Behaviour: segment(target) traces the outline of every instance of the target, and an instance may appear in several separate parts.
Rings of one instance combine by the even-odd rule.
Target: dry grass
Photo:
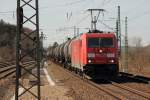
[[[129,48],[128,61],[128,71],[135,74],[143,74],[148,75],[148,73],[150,77],[150,46],[146,46],[148,47],[134,48],[129,47],[131,48]],[[125,58],[123,53],[120,61],[121,63],[121,70],[124,68],[125,64]]]
[[[14,89],[14,84],[13,86],[11,81],[10,83],[10,79],[1,79],[0,82],[0,100],[9,100],[10,98],[11,97],[12,97]]]
[[[10,60],[15,58],[15,50],[11,48],[7,47],[1,47],[0,50],[0,56],[1,60],[0,61],[4,60],[5,59]]]

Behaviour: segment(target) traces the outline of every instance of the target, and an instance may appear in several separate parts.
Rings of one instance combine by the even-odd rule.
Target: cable
[[[145,0],[144,1],[139,3],[135,6],[134,6],[130,9],[126,10],[128,11],[121,12],[123,13],[127,14],[126,15],[131,13],[136,10],[133,9],[136,9],[144,6],[142,6],[145,2]]]
[[[143,13],[134,17],[128,20],[132,21],[142,17],[146,15],[150,14],[150,10],[149,10],[147,11],[146,11]]]
[[[99,7],[103,7],[111,2],[113,0],[107,0],[109,1],[103,0],[102,3],[97,7],[101,6]]]
[[[78,21],[76,25],[78,25],[84,21],[89,17],[89,13],[88,15],[84,17],[80,20],[79,19],[79,23]]]
[[[103,0],[102,2],[102,6],[104,6],[106,0]]]
[[[80,3],[85,1],[87,0],[79,0],[77,1],[73,1],[73,2],[62,5],[63,6],[69,6]]]
[[[109,0],[105,3],[108,4],[113,0]]]
[[[13,13],[15,11],[6,11],[4,12],[0,12],[2,14]]]
[[[14,10],[10,10],[12,11],[0,11],[0,14],[13,14],[17,12]],[[46,9],[50,7],[40,7],[39,9],[41,9],[39,10],[43,9],[41,10]],[[28,9],[27,11],[32,11]]]
[[[114,28],[113,28],[108,25],[104,23],[100,20],[97,20],[107,28],[113,30],[111,31],[115,31]]]
[[[1,17],[2,16],[5,16],[6,18],[6,15],[10,15],[8,16],[12,15],[12,18],[15,19],[15,11],[6,11],[4,12],[0,12]]]

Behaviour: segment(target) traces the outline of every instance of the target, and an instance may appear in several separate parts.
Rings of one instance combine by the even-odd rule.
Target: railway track
[[[115,82],[111,82],[111,84],[122,89],[129,91],[142,97],[149,100],[150,98],[150,94],[140,91],[136,89],[134,89],[128,86],[120,84]]]
[[[134,89],[130,87],[124,85],[116,82],[114,81],[106,80],[104,81],[107,81],[108,84],[99,84],[93,81],[83,78],[77,74],[66,69],[67,70],[63,69],[65,68],[59,67],[61,70],[66,72],[70,75],[73,75],[74,77],[82,80],[88,84],[89,84],[100,91],[102,91],[114,98],[118,100],[130,100],[134,99],[143,100],[150,100],[150,94],[140,91],[136,89]]]
[[[131,78],[145,83],[150,84],[150,78],[148,77],[137,75],[127,73],[123,72],[120,72],[119,75],[122,76]]]
[[[9,62],[11,63],[8,62],[6,63],[0,63],[0,79],[8,78],[15,77],[16,67],[15,63],[13,62]],[[34,66],[31,66],[33,62],[34,61],[26,61],[28,62],[24,62],[23,65],[24,66],[30,66],[28,69],[30,70],[34,68]],[[22,73],[25,74],[25,72]]]
[[[0,62],[0,68],[2,68],[10,66],[15,64],[15,62]]]
[[[140,100],[150,100],[150,94],[149,94],[145,92],[140,91],[136,89],[130,87],[116,82],[109,80],[104,79],[105,82],[106,80],[108,84],[103,84],[105,85],[101,84],[98,84],[92,81],[90,81],[88,80],[87,82],[92,85],[104,91],[110,95],[114,97],[118,97],[116,98],[123,100],[121,99],[126,100],[131,100],[135,99]],[[132,93],[132,97],[131,95]]]

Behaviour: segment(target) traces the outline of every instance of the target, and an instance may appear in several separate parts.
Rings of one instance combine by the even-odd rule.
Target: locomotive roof
[[[82,35],[86,35],[88,37],[95,37],[99,36],[104,37],[114,37],[115,35],[115,33],[111,32],[113,33],[88,33],[90,34],[85,33]]]
[[[66,41],[68,41],[79,38],[82,36],[89,37],[98,37],[96,36],[103,37],[114,37],[115,36],[115,32],[106,32],[100,33],[102,32],[97,33],[93,32],[95,33],[83,33],[77,36],[72,38],[73,39],[69,39]]]

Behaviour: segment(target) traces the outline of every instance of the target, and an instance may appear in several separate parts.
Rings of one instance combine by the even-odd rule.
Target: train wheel
[[[69,67],[69,71],[72,71],[72,67],[70,65]]]
[[[69,66],[69,70],[72,71],[73,71],[73,70],[72,66]]]
[[[79,69],[75,68],[75,73],[78,74],[78,70]]]
[[[80,69],[79,74],[81,76],[83,76],[83,73]]]
[[[65,64],[64,62],[63,67],[66,68],[66,63]]]

